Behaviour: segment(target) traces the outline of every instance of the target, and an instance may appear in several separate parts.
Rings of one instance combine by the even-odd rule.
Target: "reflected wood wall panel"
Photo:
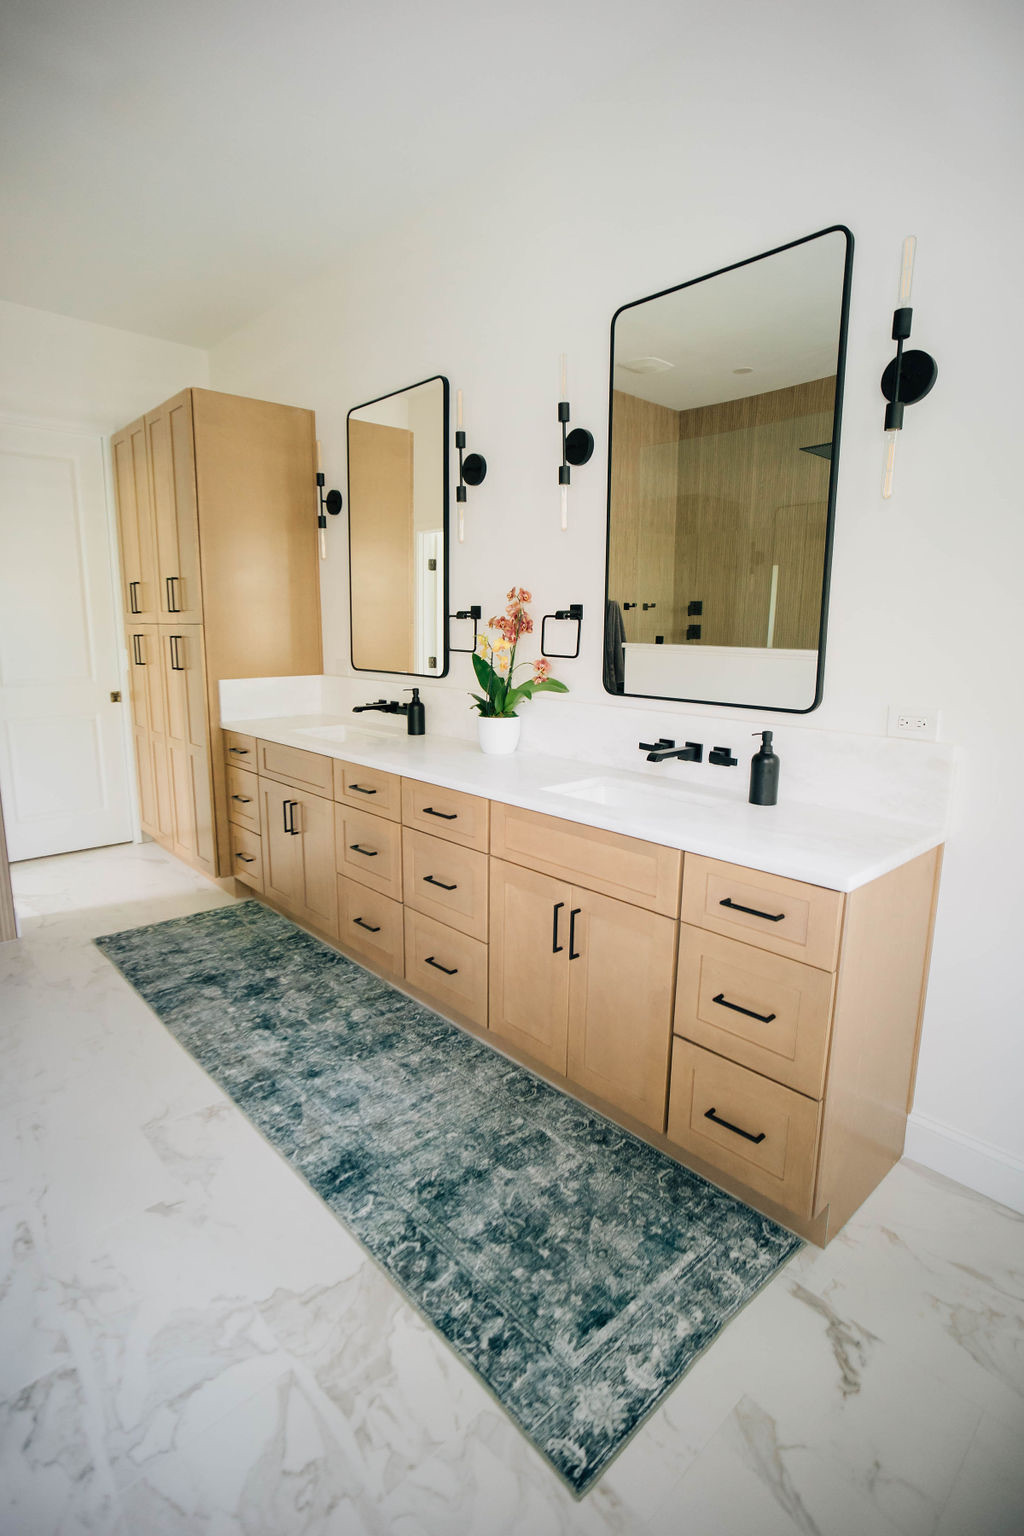
[[[679,413],[615,390],[613,395],[611,497],[613,535],[609,551],[609,596],[620,603],[636,602],[639,606],[623,614],[627,640],[653,643],[656,634],[663,634],[667,643],[682,637],[674,610],[673,571],[677,516],[677,476]],[[644,613],[642,607],[644,601],[656,603],[656,607]]]
[[[353,666],[385,671],[411,672],[414,666],[413,433],[405,429],[378,425],[349,417],[349,456]]]

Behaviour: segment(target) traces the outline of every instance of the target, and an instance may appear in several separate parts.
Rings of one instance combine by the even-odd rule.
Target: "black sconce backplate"
[[[897,368],[899,362],[899,399],[902,404],[915,404],[928,394],[937,380],[937,365],[932,355],[920,350],[903,351],[900,358],[893,358],[884,370],[881,380],[881,388],[884,398],[891,402],[895,399]]]

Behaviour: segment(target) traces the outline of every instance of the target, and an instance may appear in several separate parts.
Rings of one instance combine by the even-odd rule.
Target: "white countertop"
[[[224,718],[222,727],[260,738],[688,851],[842,891],[851,891],[940,844],[945,836],[940,825],[887,818],[786,800],[784,781],[777,807],[751,806],[737,790],[690,789],[677,781],[660,786],[655,775],[598,767],[580,761],[518,751],[508,756],[484,756],[474,742],[439,735],[407,736],[404,721],[382,717],[365,727],[339,715],[299,715],[256,719]],[[583,795],[560,792],[566,786],[582,786]],[[593,793],[612,803],[596,802]]]

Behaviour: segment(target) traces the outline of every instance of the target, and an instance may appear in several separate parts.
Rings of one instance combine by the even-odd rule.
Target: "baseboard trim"
[[[942,1123],[915,1112],[908,1120],[904,1156],[971,1188],[1019,1212],[1024,1213],[1024,1163],[991,1144],[978,1140]]]

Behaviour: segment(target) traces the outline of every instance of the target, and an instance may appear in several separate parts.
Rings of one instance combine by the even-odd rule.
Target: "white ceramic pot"
[[[500,717],[490,717],[478,716],[479,745],[483,753],[492,755],[509,754],[515,751],[519,741],[521,721],[518,716]]]

